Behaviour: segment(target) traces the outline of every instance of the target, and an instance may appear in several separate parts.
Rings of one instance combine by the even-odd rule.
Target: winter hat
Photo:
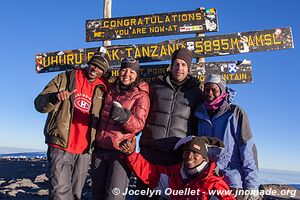
[[[121,70],[127,68],[129,68],[135,71],[137,74],[136,82],[139,81],[140,75],[140,66],[139,61],[131,57],[127,58],[122,58],[120,69]]]
[[[191,53],[188,49],[184,48],[180,48],[182,49],[179,49],[175,51],[174,52],[172,55],[172,61],[171,59],[172,66],[175,59],[180,59],[184,60],[187,64],[188,68],[192,67],[191,66],[192,58],[193,58]]]
[[[107,59],[105,58],[105,54],[103,54],[95,53],[93,56],[88,62],[89,66],[91,64],[101,69],[102,70],[104,71],[102,72],[106,72],[109,66]]]
[[[183,151],[190,150],[194,151],[202,155],[204,159],[208,160],[208,151],[207,147],[215,147],[222,148],[224,147],[224,143],[220,140],[218,138],[205,136],[199,137],[192,136],[188,136],[188,137],[180,139],[176,144],[174,148],[174,150],[178,149],[179,147],[183,145]]]
[[[135,71],[136,71],[138,75],[140,71],[140,65],[137,59],[136,61],[135,59],[130,57],[131,58],[126,58],[122,59],[121,64],[120,70],[124,69],[125,68],[130,68]]]
[[[194,137],[192,140],[185,144],[183,149],[184,151],[191,150],[196,152],[203,156],[204,159],[207,159],[208,158],[206,145],[205,144],[203,140],[199,137]]]
[[[226,91],[226,84],[224,80],[220,75],[216,74],[210,74],[208,77],[206,77],[204,86],[207,83],[214,83],[218,85],[220,89],[221,93],[222,96]]]

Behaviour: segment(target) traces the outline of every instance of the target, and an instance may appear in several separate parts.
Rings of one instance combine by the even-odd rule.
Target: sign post
[[[111,18],[111,12],[112,4],[112,0],[104,0],[104,18]],[[107,40],[103,42],[103,46],[109,46],[111,45],[111,41],[109,40]]]

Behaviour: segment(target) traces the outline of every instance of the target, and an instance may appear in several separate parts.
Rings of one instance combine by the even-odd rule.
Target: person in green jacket
[[[96,53],[90,60],[87,68],[65,72],[58,75],[52,80],[47,85],[41,93],[36,98],[34,102],[36,110],[42,113],[48,113],[48,115],[44,129],[45,141],[48,145],[48,149],[47,154],[49,170],[49,199],[62,200],[81,199],[82,189],[85,182],[91,157],[91,153],[95,138],[96,130],[96,126],[98,123],[103,98],[106,91],[106,85],[103,76],[109,66],[108,62],[104,55]]]

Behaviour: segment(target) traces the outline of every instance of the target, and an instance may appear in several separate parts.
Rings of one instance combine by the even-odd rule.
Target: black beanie
[[[134,58],[126,58],[122,60],[120,70],[124,69],[125,68],[129,68],[137,72],[138,76],[140,72],[140,65],[137,59],[136,61]]]
[[[102,72],[106,72],[109,66],[107,59],[106,60],[105,55],[97,53],[96,52],[93,56],[88,62],[89,66],[91,64],[101,69],[102,70],[104,71]]]
[[[189,50],[185,48],[182,48],[177,50],[172,54],[172,58],[171,62],[172,66],[175,59],[180,59],[184,60],[187,64],[188,68],[192,67],[191,66],[192,60],[193,59],[192,54]]]
[[[186,150],[192,150],[202,155],[205,160],[208,160],[208,151],[207,147],[212,147],[212,146],[220,148],[224,148],[224,143],[220,140],[218,138],[205,136],[200,136],[202,137],[192,137],[192,138],[189,142],[185,143],[183,149]]]
[[[187,142],[184,146],[184,151],[189,150],[195,151],[196,152],[203,156],[203,158],[207,160],[208,156],[207,153],[207,149],[204,141],[199,137],[193,137],[191,141]]]

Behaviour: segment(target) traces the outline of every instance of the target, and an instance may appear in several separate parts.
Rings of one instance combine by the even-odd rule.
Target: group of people
[[[204,90],[200,89],[198,80],[189,75],[192,59],[192,54],[188,49],[182,48],[175,51],[172,56],[170,71],[166,74],[158,76],[150,85],[140,79],[140,66],[138,60],[131,58],[122,59],[118,78],[111,84],[104,78],[109,66],[106,55],[97,53],[89,60],[87,68],[64,72],[56,76],[35,99],[35,107],[37,111],[48,114],[44,130],[45,137],[48,148],[47,154],[49,170],[49,199],[61,200],[81,199],[82,192],[91,162],[92,188],[93,199],[125,199],[125,192],[129,183],[129,178],[132,172],[136,175],[143,184],[138,189],[142,190],[146,188],[155,189],[163,191],[167,188],[174,190],[190,189],[200,191],[196,193],[180,195],[160,193],[152,198],[159,199],[209,199],[213,190],[235,191],[244,190],[257,190],[259,185],[257,154],[246,113],[240,107],[232,102],[234,92],[228,88],[220,75],[210,74],[205,81]],[[214,194],[220,199],[235,199],[232,193],[227,192]],[[136,153],[136,135],[142,132],[139,143],[140,153]],[[119,194],[114,193],[117,187]]]

